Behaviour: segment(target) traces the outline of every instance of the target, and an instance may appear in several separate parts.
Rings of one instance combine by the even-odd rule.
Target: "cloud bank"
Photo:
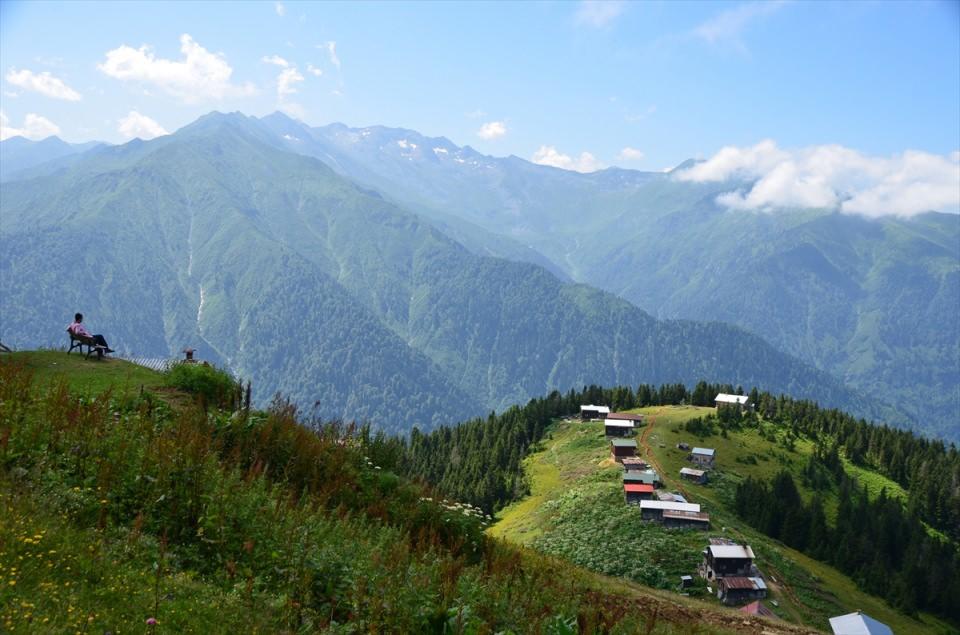
[[[39,140],[60,133],[60,128],[50,120],[34,113],[28,113],[25,117],[23,125],[20,129],[10,126],[10,122],[8,116],[0,110],[0,140],[5,140],[12,137],[21,136],[33,140]]]
[[[582,152],[578,159],[560,152],[553,146],[542,145],[534,154],[531,160],[533,163],[555,167],[563,169],[587,173],[596,171],[606,167],[589,152]]]
[[[751,184],[738,187],[717,197],[717,203],[732,209],[771,211],[787,208],[823,208],[875,217],[889,215],[909,217],[927,211],[960,213],[960,151],[946,156],[911,150],[891,157],[872,157],[839,145],[823,145],[794,150],[781,149],[770,139],[750,147],[727,146],[709,159],[674,175],[677,180],[699,182],[747,181]]]
[[[21,70],[11,69],[4,78],[11,84],[27,90],[35,91],[48,97],[69,101],[79,101],[82,97],[78,92],[66,85],[64,81],[52,75],[48,72],[35,73],[26,69]]]
[[[505,122],[501,121],[491,121],[483,124],[476,134],[482,139],[489,140],[495,139],[505,135],[507,131]]]
[[[123,137],[128,139],[137,138],[148,140],[161,136],[169,134],[160,124],[151,118],[142,114],[135,110],[131,110],[128,115],[118,121],[118,131]]]
[[[188,34],[180,36],[182,59],[178,61],[156,57],[151,48],[145,45],[137,49],[124,45],[107,52],[105,61],[97,66],[99,70],[110,77],[124,81],[137,81],[153,85],[188,103],[251,95],[256,91],[251,84],[235,85],[230,82],[233,70],[222,54],[209,52]]]

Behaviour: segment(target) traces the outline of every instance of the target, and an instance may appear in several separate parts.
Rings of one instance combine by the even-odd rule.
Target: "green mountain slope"
[[[745,477],[767,478],[785,467],[796,471],[799,483],[801,470],[814,450],[808,439],[795,442],[792,450],[786,448],[784,430],[747,429],[699,439],[682,425],[715,409],[686,406],[658,406],[635,410],[648,416],[648,428],[642,431],[642,453],[658,467],[668,490],[683,493],[690,502],[699,502],[711,517],[712,530],[704,533],[692,530],[669,530],[640,521],[638,511],[623,503],[621,468],[610,460],[609,443],[604,437],[602,424],[557,420],[548,430],[544,443],[523,462],[530,485],[530,495],[498,512],[497,521],[489,530],[492,535],[570,560],[589,569],[667,588],[675,588],[678,576],[693,573],[709,536],[723,536],[750,544],[758,555],[757,565],[767,578],[775,605],[768,604],[780,618],[825,630],[828,617],[860,609],[891,626],[898,633],[953,633],[953,626],[927,614],[910,618],[863,591],[847,576],[755,531],[734,513],[732,491]],[[679,480],[679,468],[688,465],[684,452],[675,448],[679,441],[717,448],[718,463],[707,486]],[[858,470],[856,478],[883,483],[889,492],[902,491],[896,484],[868,470]],[[707,597],[705,589],[694,587],[693,594]],[[802,489],[804,497],[812,497],[812,490]]]
[[[70,144],[55,136],[51,136],[39,141],[33,141],[17,136],[0,141],[0,182],[18,178],[42,165],[59,160],[69,159],[87,151],[105,145],[99,142],[90,142],[78,144]]]
[[[566,284],[537,265],[477,256],[422,219],[337,175],[322,162],[283,150],[275,134],[252,117],[212,114],[168,137],[100,150],[60,174],[4,184],[0,220],[4,340],[16,345],[58,345],[66,323],[76,309],[118,349],[162,357],[189,346],[252,380],[260,403],[280,390],[320,416],[368,419],[389,430],[430,427],[507,406],[547,391],[591,383],[692,382],[703,376],[725,376],[736,382],[811,397],[873,417],[897,416],[848,390],[834,379],[774,349],[758,338],[723,324],[657,320],[612,295],[581,285]]]
[[[612,169],[585,175],[532,164],[515,157],[500,159],[408,130],[377,127],[354,129],[338,124],[313,129],[276,113],[263,120],[291,150],[319,158],[343,174],[437,219],[455,218],[535,250],[572,279],[611,291],[658,317],[724,321],[742,327],[878,399],[897,403],[909,414],[916,429],[948,439],[960,440],[960,311],[960,217],[933,213],[906,220],[889,217],[869,219],[817,210],[789,210],[775,213],[735,212],[717,206],[715,197],[744,183],[699,184],[675,180],[671,175]],[[481,254],[496,240],[484,235],[468,243]],[[517,251],[506,258],[535,261],[531,255]]]
[[[0,356],[0,628],[4,633],[137,631],[190,633],[273,632],[524,632],[569,633],[579,628],[614,633],[807,633],[811,630],[723,612],[695,599],[675,597],[640,585],[610,580],[564,562],[485,538],[479,513],[462,504],[435,499],[431,491],[380,468],[365,457],[364,439],[333,423],[304,428],[282,406],[269,412],[201,409],[184,393],[172,407],[164,376],[118,361],[83,361],[59,351]]]

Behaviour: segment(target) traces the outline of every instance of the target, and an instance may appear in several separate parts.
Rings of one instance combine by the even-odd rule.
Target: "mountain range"
[[[691,160],[668,172],[641,172],[614,168],[586,174],[533,164],[517,157],[497,158],[408,130],[377,127],[354,129],[338,124],[311,128],[278,113],[262,119],[294,151],[320,158],[346,177],[369,186],[434,220],[474,251],[543,264],[562,277],[610,291],[657,317],[722,321],[739,326],[880,401],[897,404],[921,431],[960,440],[960,215],[931,212],[907,219],[890,216],[870,218],[823,209],[792,209],[764,212],[730,210],[716,202],[721,193],[749,189],[751,181],[699,183],[677,177],[694,164]]]
[[[957,336],[949,309],[958,268],[949,243],[956,219],[935,214],[897,224],[904,251],[885,255],[891,276],[864,274],[882,291],[910,300],[901,282],[916,274],[897,269],[899,254],[913,253],[916,271],[939,267],[939,291],[916,286],[917,314],[903,318],[919,327],[940,313],[940,339],[900,332],[902,342],[861,334],[861,346],[910,351],[918,368],[937,358],[947,360],[885,395],[867,397],[843,383],[879,395],[873,384],[839,372],[815,355],[765,334],[775,346],[737,326],[675,318],[691,308],[678,300],[706,294],[726,300],[715,314],[691,317],[737,322],[739,296],[748,296],[760,312],[781,299],[756,297],[778,284],[782,272],[805,271],[818,260],[801,247],[768,267],[769,287],[736,280],[751,264],[762,238],[751,236],[749,250],[726,234],[710,241],[707,228],[688,228],[693,214],[720,225],[709,187],[673,181],[669,175],[618,170],[582,175],[528,163],[515,157],[498,160],[452,144],[390,129],[309,128],[280,114],[261,119],[213,113],[169,136],[112,147],[101,146],[21,167],[0,188],[0,283],[3,341],[19,345],[60,345],[72,313],[80,309],[115,348],[141,355],[170,356],[187,347],[253,381],[259,401],[281,393],[319,416],[368,419],[388,431],[428,428],[499,409],[545,392],[590,384],[691,383],[704,378],[786,392],[904,426],[922,420],[944,437],[958,433],[947,420],[912,416],[913,401],[902,396],[925,387],[947,411],[955,392]],[[887,223],[807,212],[808,222],[787,227],[789,215],[756,218],[786,230],[817,223],[846,222],[850,233],[872,245]],[[798,295],[851,284],[823,264]],[[842,342],[819,326],[847,327],[839,318],[827,316],[803,330],[809,340]],[[726,254],[731,263],[703,271],[707,251]],[[648,313],[642,309],[646,296],[664,299]],[[607,276],[599,289],[577,282]],[[932,258],[925,249],[931,239],[942,243]],[[845,299],[838,297],[822,311],[838,311]],[[675,248],[662,240],[672,229]]]

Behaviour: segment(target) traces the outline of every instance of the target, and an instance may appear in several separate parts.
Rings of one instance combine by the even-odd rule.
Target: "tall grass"
[[[477,509],[438,499],[427,490],[383,470],[367,459],[353,427],[335,422],[301,421],[291,404],[278,400],[267,412],[216,406],[171,408],[148,392],[118,399],[108,390],[90,398],[73,394],[64,382],[34,386],[28,370],[14,362],[0,365],[0,536],[0,629],[13,632],[70,631],[92,632],[142,630],[148,618],[150,631],[187,632],[285,631],[482,633],[487,632],[566,632],[571,623],[586,632],[674,631],[675,625],[661,619],[650,624],[636,601],[589,590],[583,574],[570,567],[484,538],[484,523]],[[623,607],[610,614],[611,603]]]

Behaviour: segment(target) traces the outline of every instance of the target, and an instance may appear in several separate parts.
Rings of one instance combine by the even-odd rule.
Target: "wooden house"
[[[644,420],[644,416],[639,414],[622,412],[616,412],[614,413],[609,413],[606,418],[607,421],[613,420],[624,421],[628,421],[632,423],[635,428],[643,425]]]
[[[606,406],[588,405],[581,405],[580,410],[580,416],[582,421],[597,420],[601,420],[606,419],[610,412],[610,408]]]
[[[710,523],[710,518],[708,514],[703,512],[699,512],[678,510],[663,510],[661,523],[666,527],[671,528],[689,528],[701,530],[705,530],[709,529]]]
[[[717,598],[725,605],[734,605],[765,598],[767,594],[767,586],[761,577],[729,576],[718,580]]]
[[[710,448],[706,448],[694,447],[688,459],[699,466],[713,469],[716,451]]]
[[[609,437],[624,437],[632,435],[634,430],[634,424],[630,421],[615,419],[609,417],[604,420],[605,435]]]
[[[685,467],[680,469],[680,478],[692,481],[699,484],[703,484],[707,482],[707,474],[705,471]]]
[[[645,470],[649,467],[646,461],[638,457],[625,457],[621,462],[622,466],[625,471],[641,471]]]
[[[611,442],[612,459],[618,461],[625,457],[631,457],[636,456],[637,448],[637,444],[635,440],[629,439],[613,439]]]
[[[650,500],[644,500],[640,502],[641,518],[645,520],[650,520],[663,521],[663,516],[665,512],[700,512],[700,505],[695,503],[683,503],[670,501]]]
[[[700,566],[701,576],[709,580],[727,577],[742,577],[751,575],[755,555],[749,546],[735,545],[719,545],[711,544],[703,552],[704,559]]]
[[[724,407],[736,407],[742,411],[747,410],[752,410],[753,405],[750,401],[748,396],[719,393],[715,399],[715,405],[717,408]]]
[[[660,486],[662,484],[660,479],[658,473],[653,470],[645,470],[641,471],[625,471],[623,474],[623,483],[633,483],[649,485],[656,487]]]
[[[631,504],[637,504],[644,500],[649,500],[652,496],[654,488],[653,485],[633,483],[624,483],[623,487],[626,503]]]

